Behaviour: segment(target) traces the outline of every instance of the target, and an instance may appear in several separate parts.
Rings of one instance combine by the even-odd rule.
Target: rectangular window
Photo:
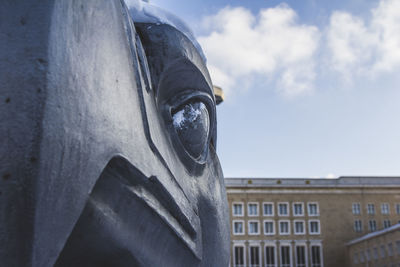
[[[267,235],[274,235],[275,233],[274,221],[270,220],[265,220],[264,223],[264,234]]]
[[[312,244],[311,249],[311,267],[321,267],[322,265],[321,252],[322,254],[321,247],[319,246],[313,246]]]
[[[361,250],[359,256],[360,254],[360,263],[364,263],[365,259],[364,256],[364,252],[362,251]]]
[[[294,234],[300,235],[301,234],[305,234],[305,230],[304,221],[296,220],[294,222]]]
[[[388,203],[382,203],[381,206],[381,214],[386,215],[390,214],[390,210],[389,205]]]
[[[367,204],[367,213],[370,215],[374,215],[375,213],[375,208],[374,204]]]
[[[319,216],[319,210],[318,203],[315,203],[311,202],[313,203],[308,203],[308,215],[311,216]]]
[[[397,255],[400,255],[400,241],[396,241],[396,245]]]
[[[288,235],[290,234],[290,230],[289,221],[285,220],[286,221],[279,221],[279,234],[282,235]]]
[[[354,223],[354,228],[355,232],[362,232],[362,221],[360,220],[355,220]]]
[[[288,203],[278,203],[278,215],[281,216],[289,216],[289,207]]]
[[[244,235],[244,221],[239,221],[233,220],[233,234],[236,235]]]
[[[281,267],[291,267],[291,257],[290,246],[282,246],[280,247],[281,253]]]
[[[394,253],[393,249],[393,245],[394,244],[390,243],[388,245],[388,256],[393,256],[393,251]]]
[[[360,203],[353,203],[352,206],[352,213],[355,215],[360,215],[361,213],[361,207]]]
[[[260,247],[258,246],[250,246],[250,267],[260,267]]]
[[[233,203],[232,210],[233,216],[242,216],[244,215],[243,208],[243,203]]]
[[[306,267],[306,247],[304,246],[296,246],[296,267]]]
[[[258,235],[259,233],[259,222],[257,221],[249,221],[248,223],[249,231],[248,229],[249,235]]]
[[[304,208],[303,203],[293,203],[293,215],[296,216],[304,216]]]
[[[376,221],[374,220],[369,220],[369,229],[372,233],[373,232],[377,230]]]
[[[243,267],[245,266],[244,251],[244,246],[235,246],[234,249],[234,267]]]
[[[248,203],[248,216],[258,216],[258,203]]]
[[[266,267],[276,267],[275,246],[265,246],[265,259]]]
[[[310,220],[309,223],[309,233],[312,234],[320,234],[320,224],[318,220]]]
[[[386,254],[386,250],[384,245],[381,245],[380,250],[381,258],[385,258]]]
[[[373,259],[376,260],[378,259],[378,251],[377,247],[374,247],[373,250]]]
[[[355,252],[353,258],[353,262],[354,264],[358,264],[358,254],[359,253]]]
[[[397,203],[396,206],[396,214],[399,215],[400,215],[400,203]]]
[[[386,219],[383,221],[383,226],[384,228],[388,228],[392,225],[391,224],[390,220]]]
[[[274,216],[274,207],[273,203],[263,203],[263,215],[266,216]]]
[[[369,247],[366,252],[366,257],[367,261],[370,261],[371,259],[371,253]]]

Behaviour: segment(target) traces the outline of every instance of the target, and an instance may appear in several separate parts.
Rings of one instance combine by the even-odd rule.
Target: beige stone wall
[[[400,215],[396,213],[395,204],[400,202],[400,188],[357,188],[353,187],[349,188],[309,188],[305,187],[299,188],[245,188],[228,188],[228,199],[231,217],[231,221],[237,219],[245,221],[245,235],[239,236],[231,234],[232,243],[242,240],[243,241],[249,240],[260,241],[262,252],[262,265],[264,262],[263,241],[274,241],[289,240],[294,244],[294,241],[307,241],[307,245],[311,241],[320,241],[322,244],[324,267],[343,267],[348,266],[346,254],[346,243],[355,238],[359,237],[368,233],[368,220],[372,219],[376,220],[378,230],[383,228],[383,219],[389,219],[392,225],[400,221]],[[263,216],[262,211],[262,206],[263,202],[274,202],[275,214],[272,219],[276,221],[275,228],[275,236],[264,236],[263,220],[271,218]],[[307,213],[301,217],[297,217],[293,216],[293,202],[302,202],[307,211],[307,202],[317,202],[319,207],[319,217],[309,217]],[[287,236],[282,236],[278,234],[278,222],[281,218],[290,220],[291,234]],[[311,219],[320,219],[321,235],[310,235],[307,222]],[[293,221],[298,219],[306,221],[306,235],[294,235]],[[232,217],[232,202],[244,202],[245,213],[243,217]],[[290,214],[288,217],[279,217],[277,211],[277,202],[289,202]],[[248,235],[248,220],[259,220],[261,229],[259,235]],[[259,216],[255,217],[249,217],[247,213],[247,202],[255,202],[259,203]],[[363,231],[357,234],[354,229],[354,219],[360,219],[363,223]],[[352,215],[352,203],[360,203],[361,207],[361,215]],[[390,207],[390,215],[381,215],[381,203],[389,203]],[[375,204],[376,215],[368,215],[366,209],[368,203]],[[294,249],[292,249],[293,255],[293,267],[295,258]],[[246,259],[248,265],[249,258],[247,254]],[[233,257],[231,260],[233,264]]]

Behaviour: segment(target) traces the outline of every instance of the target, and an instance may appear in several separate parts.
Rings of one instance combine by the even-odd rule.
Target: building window
[[[258,214],[258,203],[248,203],[248,216],[258,216],[259,212]]]
[[[364,263],[365,259],[364,256],[364,252],[362,251],[361,250],[359,256],[360,254],[360,263]]]
[[[249,221],[248,224],[249,229],[248,227],[249,236],[250,235],[258,235],[259,233],[259,222],[257,221]]]
[[[382,246],[381,244],[380,249],[381,258],[385,258],[386,252],[385,246],[383,244]]]
[[[280,247],[281,253],[281,267],[291,267],[291,255],[290,246],[289,246],[284,245]]]
[[[244,250],[244,246],[236,246],[238,245],[234,246],[234,267],[244,267],[245,265]]]
[[[275,247],[273,246],[265,246],[265,261],[266,267],[276,267],[276,260]]]
[[[301,220],[295,220],[294,223],[294,234],[300,235],[304,235],[305,233],[305,225],[304,227],[305,222]]]
[[[259,246],[251,246],[251,244],[249,250],[250,260],[249,258],[250,263],[250,267],[260,267],[260,248]]]
[[[371,259],[371,253],[369,247],[366,252],[366,257],[367,261],[370,261]]]
[[[376,260],[378,259],[378,251],[377,247],[374,247],[373,250],[373,259]]]
[[[280,220],[279,223],[279,234],[282,235],[288,235],[290,234],[290,230],[289,221],[287,220]]]
[[[396,211],[397,215],[400,215],[400,203],[397,203],[396,206]]]
[[[304,207],[303,203],[293,203],[293,216],[304,216]]]
[[[263,215],[266,216],[274,216],[274,204],[272,203],[263,203]]]
[[[313,202],[309,202],[311,203],[308,203],[308,215],[311,216],[319,216],[319,210],[318,203]]]
[[[322,267],[322,256],[321,246],[319,246],[311,245],[311,267]]]
[[[360,203],[353,203],[352,206],[352,213],[355,215],[360,215],[361,213],[361,207]]]
[[[375,208],[374,204],[367,204],[367,213],[371,215],[374,215],[375,213]]]
[[[310,220],[309,223],[309,234],[320,234],[320,225],[319,220]]]
[[[278,215],[281,216],[289,216],[289,204],[287,203],[278,203]]]
[[[233,203],[232,210],[233,216],[242,216],[244,215],[243,208],[243,203]]]
[[[396,245],[397,255],[400,255],[400,241],[396,241]]]
[[[298,245],[297,247],[296,245],[296,267],[306,267],[306,261],[307,263],[306,256],[306,247],[302,245]]]
[[[362,221],[360,220],[355,220],[354,223],[354,228],[355,232],[362,232]]]
[[[359,253],[355,252],[353,258],[353,262],[354,264],[358,264],[358,254]]]
[[[382,203],[381,206],[381,214],[386,215],[390,214],[390,210],[389,205],[388,203]]]
[[[233,235],[244,235],[244,221],[234,220],[233,221]]]
[[[264,223],[264,234],[267,235],[274,235],[275,233],[275,222],[272,220],[265,220]]]
[[[393,256],[393,251],[394,253],[393,249],[393,245],[394,244],[390,243],[388,245],[388,256]]]
[[[384,228],[388,228],[392,225],[391,224],[390,220],[386,219],[383,221],[383,226]]]
[[[369,230],[372,232],[376,231],[377,227],[376,225],[376,221],[374,220],[369,220]]]

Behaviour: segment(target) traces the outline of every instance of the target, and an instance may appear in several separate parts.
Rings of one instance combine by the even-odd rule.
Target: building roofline
[[[276,187],[280,188],[287,187],[319,187],[317,188],[326,187],[347,187],[345,188],[354,187],[400,187],[400,176],[343,176],[334,179],[322,178],[225,178],[225,183],[228,188],[241,187],[246,187],[250,188],[259,187]]]
[[[361,237],[354,239],[345,244],[347,245],[345,246],[350,246],[369,239],[380,236],[393,231],[400,230],[400,223],[399,223],[385,229],[370,233]]]

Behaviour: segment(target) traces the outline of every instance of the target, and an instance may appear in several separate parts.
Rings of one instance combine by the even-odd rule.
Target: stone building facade
[[[230,178],[225,179],[230,210],[231,228],[231,267],[341,267],[350,266],[347,256],[346,245],[351,240],[396,224],[400,221],[400,177],[341,177],[337,179],[320,179]]]
[[[400,267],[400,223],[376,232],[371,233],[351,241],[347,244],[348,250],[348,260],[350,267]]]

